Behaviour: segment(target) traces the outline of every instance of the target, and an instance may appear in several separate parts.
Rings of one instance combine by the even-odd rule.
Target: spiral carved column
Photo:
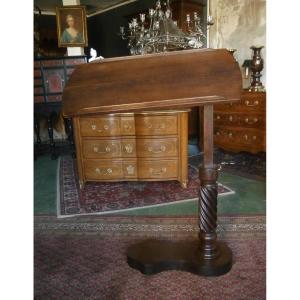
[[[199,173],[200,180],[201,184],[200,186],[199,201],[199,229],[200,227],[199,237],[201,242],[200,244],[200,248],[204,258],[207,259],[212,259],[218,256],[218,252],[216,240],[217,238],[216,234],[217,220],[217,197],[218,193],[216,180],[218,176],[218,172],[216,168],[200,168]]]

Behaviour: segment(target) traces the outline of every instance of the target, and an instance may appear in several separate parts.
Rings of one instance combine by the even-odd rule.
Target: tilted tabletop
[[[241,75],[238,64],[226,49],[203,49],[195,50],[177,51],[150,55],[125,57],[105,59],[81,65],[76,68],[64,89],[63,96],[63,114],[68,117],[79,115],[95,113],[109,113],[153,109],[169,109],[192,107],[207,104],[212,104],[239,100],[242,86]]]

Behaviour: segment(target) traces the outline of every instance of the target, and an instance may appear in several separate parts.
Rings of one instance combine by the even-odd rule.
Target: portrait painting
[[[58,34],[58,47],[87,47],[88,44],[87,39],[87,32],[86,17],[85,6],[72,6],[56,7],[57,32]]]

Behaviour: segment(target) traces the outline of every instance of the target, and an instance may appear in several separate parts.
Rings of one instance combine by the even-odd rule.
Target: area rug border
[[[77,214],[62,214],[61,211],[61,199],[62,197],[60,184],[61,186],[61,160],[68,157],[64,156],[63,157],[59,157],[57,167],[57,180],[56,184],[57,188],[57,201],[56,199],[57,217],[60,218],[71,218],[79,216],[93,216],[110,215],[118,213],[133,211],[138,210],[158,207],[162,207],[164,206],[190,202],[194,201],[198,201],[198,197],[193,198],[174,201],[169,202],[150,205],[147,205],[139,207],[135,207],[120,209],[113,210],[100,212],[76,213]],[[222,197],[230,195],[235,194],[235,191],[223,184],[218,182],[218,186],[219,185],[225,188],[230,191],[223,194],[218,195]],[[198,169],[189,164],[189,166],[195,170],[197,170]]]
[[[42,234],[51,232],[54,233],[64,233],[69,232],[73,234],[95,234],[103,236],[124,236],[149,237],[166,237],[170,236],[185,237],[197,237],[198,231],[198,217],[158,217],[140,216],[136,217],[132,216],[117,216],[107,217],[109,216],[96,217],[91,216],[89,217],[78,217],[75,219],[61,219],[53,217],[35,217],[35,232]],[[219,238],[257,238],[264,239],[266,235],[266,217],[263,215],[241,216],[220,216],[217,231]]]

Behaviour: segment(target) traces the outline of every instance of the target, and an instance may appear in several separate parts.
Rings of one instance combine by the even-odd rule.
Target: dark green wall
[[[131,3],[109,11],[90,17],[87,20],[89,48],[93,48],[97,50],[98,54],[106,58],[111,57],[128,55],[129,51],[127,47],[127,41],[122,40],[118,35],[120,26],[128,27],[128,21],[130,20],[130,16],[143,11],[147,10],[155,5],[155,0],[144,0]]]
[[[88,55],[91,47],[97,50],[98,54],[106,58],[111,57],[130,55],[127,46],[128,41],[122,40],[118,34],[120,26],[128,27],[128,23],[133,16],[137,16],[141,12],[148,12],[149,8],[154,8],[156,0],[138,0],[138,1],[125,5],[91,17],[87,18],[88,46],[85,50],[85,54]],[[41,16],[40,21],[40,27],[45,28],[55,36],[55,47],[57,52],[61,53],[62,51],[66,52],[66,49],[57,49],[56,24],[56,16]],[[192,0],[191,2],[203,3],[207,0]],[[46,30],[46,38],[48,38],[48,34]],[[53,47],[53,43],[51,43],[51,47]],[[191,0],[187,0],[188,3]]]

